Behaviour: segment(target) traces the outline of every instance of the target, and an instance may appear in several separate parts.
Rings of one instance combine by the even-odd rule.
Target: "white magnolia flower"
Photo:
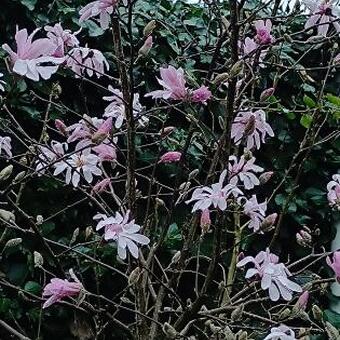
[[[193,207],[192,212],[199,210],[204,211],[202,210],[208,209],[212,204],[216,209],[217,207],[222,211],[226,210],[227,206],[227,200],[232,194],[235,198],[239,195],[243,195],[242,191],[237,188],[234,184],[228,184],[224,186],[223,184],[227,174],[227,170],[225,170],[220,174],[219,182],[214,184],[196,189],[194,191],[191,199],[185,202],[188,204],[194,201],[196,201]]]
[[[254,164],[256,159],[255,157],[251,157],[250,159],[246,160],[243,154],[238,162],[237,156],[229,156],[229,164],[228,168],[229,172],[229,180],[231,184],[237,185],[239,181],[243,182],[245,189],[248,190],[253,189],[255,186],[260,184],[260,181],[254,173],[263,172],[264,170],[263,168]]]
[[[126,248],[130,252],[133,257],[137,259],[139,255],[138,251],[138,247],[136,244],[146,245],[149,244],[150,240],[149,238],[143,235],[138,233],[141,227],[135,223],[135,220],[129,220],[129,211],[127,211],[126,214],[122,215],[118,212],[116,212],[115,216],[108,217],[104,214],[98,214],[93,218],[96,220],[100,220],[96,227],[96,230],[99,230],[105,227],[104,238],[106,240],[112,240],[116,241],[118,250],[118,255],[121,259],[125,260],[127,256]]]
[[[264,340],[296,340],[296,339],[294,331],[285,325],[281,325],[278,327],[274,327],[271,329],[271,333],[264,338]]]
[[[37,157],[36,164],[36,171],[40,174],[44,173],[49,164],[57,160],[58,158],[63,157],[69,146],[65,143],[61,143],[56,141],[52,141],[50,147],[44,146],[39,146],[38,148],[40,152]]]
[[[118,130],[122,125],[125,120],[126,120],[125,107],[123,99],[123,95],[121,91],[117,89],[115,89],[110,85],[108,88],[112,95],[110,96],[104,96],[103,99],[111,103],[105,108],[104,117],[113,117],[115,120],[115,126]],[[133,100],[133,113],[134,117],[138,119],[138,123],[142,126],[148,125],[149,120],[146,116],[141,114],[144,108],[141,104],[139,100],[139,94],[135,92]]]
[[[269,291],[269,296],[272,301],[278,301],[281,296],[284,300],[289,301],[292,299],[292,292],[302,292],[302,287],[287,278],[292,275],[291,274],[283,263],[279,263],[279,258],[275,255],[270,253],[268,248],[266,252],[262,251],[255,257],[249,256],[246,257],[237,263],[237,267],[242,267],[249,263],[253,263],[254,267],[247,270],[245,278],[249,279],[257,275],[261,278],[261,289]]]
[[[330,181],[327,185],[327,191],[328,189],[327,198],[330,206],[335,209],[340,210],[340,174],[336,174],[332,176],[332,181]]]
[[[91,154],[91,150],[89,148],[77,153],[72,155],[68,158],[55,164],[55,168],[54,175],[57,175],[65,171],[66,171],[66,183],[68,184],[72,181],[73,186],[76,187],[78,186],[80,179],[80,174],[82,173],[86,181],[90,184],[93,180],[93,175],[98,176],[102,174],[101,170],[97,165],[100,159],[97,155]]]
[[[248,229],[253,229],[255,233],[256,232],[260,229],[262,221],[264,220],[266,213],[267,207],[267,203],[266,201],[262,203],[258,203],[256,195],[252,195],[252,196],[249,200],[248,199],[244,205],[244,214],[251,218],[249,225],[248,223]]]

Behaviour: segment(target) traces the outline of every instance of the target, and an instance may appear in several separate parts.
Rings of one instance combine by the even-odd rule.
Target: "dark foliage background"
[[[156,88],[156,77],[160,65],[167,64],[183,67],[192,78],[192,85],[200,83],[211,63],[213,48],[217,41],[217,24],[210,19],[214,14],[197,6],[188,5],[181,1],[174,4],[170,1],[140,0],[135,7],[134,29],[135,49],[139,46],[143,28],[151,19],[157,20],[158,26],[154,35],[155,43],[150,55],[135,68],[135,90],[141,94],[143,104],[149,107],[153,105],[152,101],[144,99],[143,94]],[[315,81],[306,83],[298,72],[291,70],[279,82],[269,110],[269,120],[275,132],[275,137],[270,139],[256,155],[259,165],[268,170],[274,171],[274,177],[266,186],[260,201],[271,193],[273,189],[285,176],[284,172],[298,148],[305,131],[311,123],[311,116],[302,112],[308,108],[319,106],[324,113],[331,112],[328,121],[328,128],[324,129],[321,138],[326,136],[337,126],[340,115],[340,73],[334,72],[325,92],[329,94],[319,100],[314,96],[324,75],[322,70],[309,74]],[[305,225],[318,234],[314,239],[316,249],[327,248],[334,235],[334,221],[338,217],[328,206],[326,195],[326,185],[340,166],[340,140],[333,140],[313,148],[310,156],[303,164],[301,180],[288,209],[278,241],[272,250],[286,260],[288,247],[291,255],[301,257],[310,252],[296,243],[295,234]],[[80,114],[101,115],[104,109],[102,97],[107,94],[104,90],[89,83],[72,77],[65,70],[49,81],[36,83],[11,75],[5,78],[10,87],[6,101],[21,124],[34,136],[39,134],[46,104],[38,98],[47,98],[53,86],[60,85],[62,89],[58,101]],[[49,309],[42,314],[40,305],[32,303],[15,290],[2,286],[0,292],[0,317],[5,320],[15,321],[24,328],[33,332],[37,329],[37,324],[41,324],[41,339],[73,339],[72,326],[76,320],[80,330],[86,331],[91,321],[62,307]],[[79,29],[78,20],[78,9],[88,1],[34,0],[2,0],[0,15],[0,31],[1,43],[13,43],[16,25],[31,30],[51,23],[62,22],[63,26],[75,31]],[[44,252],[33,238],[25,237],[21,245],[3,251],[1,255],[0,274],[7,277],[11,283],[39,296],[45,279],[44,274],[33,267],[33,250]],[[64,208],[66,203],[75,202],[81,197],[70,187],[51,179],[35,178],[24,190],[22,204],[32,216],[50,216]],[[78,242],[85,241],[85,231],[93,216],[93,206],[87,201],[46,222],[41,227],[44,235],[69,245],[74,229],[81,228]],[[87,288],[104,292],[109,297],[118,293],[124,288],[122,282],[110,280],[110,272],[71,254],[65,267],[80,266],[82,279],[87,283]],[[94,23],[86,23],[79,35],[82,45],[87,44],[104,52],[110,62],[112,77],[118,77],[113,57],[113,47],[110,31],[104,32]],[[303,45],[294,46],[294,51],[288,42],[281,51],[273,49],[266,68],[260,71],[263,77],[255,90],[259,93],[273,83],[270,74],[279,55],[285,64],[291,64],[307,47]],[[159,110],[159,115],[169,126],[176,125],[177,129],[171,141],[164,145],[164,150],[178,150],[182,147],[188,132],[189,122],[174,109]],[[186,222],[190,207],[182,205],[168,233],[166,246],[159,257],[169,258],[179,249],[181,242],[180,230]],[[204,136],[197,136],[194,144],[189,150],[190,169],[199,168],[208,169],[212,155],[206,153]],[[293,186],[293,178],[289,175],[269,205],[269,212],[280,211]],[[335,46],[325,45],[301,61],[301,66],[307,67],[326,62]],[[330,297],[321,292],[313,297],[332,323],[340,327],[340,316],[327,309]],[[264,240],[269,241],[272,235],[262,235],[248,238],[241,248],[249,253],[256,253],[263,248]],[[138,166],[148,165],[157,158],[158,148],[137,149]],[[97,249],[97,256],[112,266],[121,266],[116,261],[115,250],[107,244]],[[298,18],[277,24],[282,35],[287,31],[303,29],[304,19]],[[207,115],[207,108],[191,108],[204,116],[204,122],[208,125],[218,122],[219,103],[211,102],[215,116]],[[75,122],[77,117],[69,115],[66,110],[53,108],[52,118],[61,118],[68,124]],[[229,52],[227,44],[223,48],[218,65],[219,72],[229,71],[225,61]],[[157,177],[171,179],[172,169],[170,165],[158,169]],[[137,140],[137,146],[150,142],[153,138],[140,134]],[[181,294],[186,298],[189,293],[185,283],[190,277],[183,276]],[[114,328],[107,328],[108,338],[121,338]],[[257,1],[247,1],[249,13]],[[323,272],[330,269],[318,265],[316,271]],[[90,250],[85,246],[77,250],[86,254]],[[105,80],[100,80],[100,84],[105,87],[110,84]],[[8,335],[0,330],[0,338],[5,339]],[[95,271],[101,282],[93,280]],[[117,185],[117,191],[123,191],[125,187]],[[161,127],[154,122],[154,132]],[[1,61],[5,56],[4,51],[0,51]],[[209,245],[201,251],[210,252]],[[226,234],[225,242],[232,242]],[[148,183],[141,181],[141,185],[146,187]],[[158,217],[162,226],[162,214]],[[7,117],[2,115],[4,125]],[[0,69],[5,74],[9,73],[4,69]],[[15,171],[20,171],[20,164]],[[144,209],[142,202],[139,208]]]

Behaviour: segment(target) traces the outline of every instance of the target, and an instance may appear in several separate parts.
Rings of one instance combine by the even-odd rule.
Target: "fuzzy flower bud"
[[[278,213],[275,213],[268,215],[263,221],[261,225],[261,230],[263,230],[265,231],[270,229],[275,223],[278,215],[276,214]]]
[[[261,185],[263,185],[267,183],[272,177],[274,173],[273,171],[270,171],[266,172],[260,175],[259,180]]]
[[[210,213],[209,209],[206,209],[202,211],[200,221],[200,226],[203,234],[207,233],[210,227],[211,223]]]
[[[144,27],[143,32],[144,36],[148,36],[153,32],[157,25],[157,24],[156,20],[152,20]]]
[[[275,88],[273,87],[271,88],[269,88],[263,91],[260,96],[260,101],[264,101],[273,95],[275,91]]]
[[[33,255],[34,263],[34,267],[42,267],[44,262],[42,255],[39,252],[35,251],[34,251]]]
[[[55,122],[55,126],[59,132],[63,134],[64,136],[68,136],[67,127],[63,121],[59,119],[56,119]]]
[[[293,308],[293,311],[299,311],[303,310],[304,311],[306,309],[309,298],[309,293],[308,291],[304,291],[300,296],[297,302]]]
[[[229,79],[229,73],[225,72],[224,73],[218,74],[214,79],[212,82],[214,83],[212,84],[218,85],[225,82]]]
[[[232,67],[230,71],[230,79],[235,77],[239,75],[241,72],[243,68],[244,63],[241,59],[240,61],[237,61]]]
[[[180,159],[182,155],[181,152],[177,152],[176,151],[172,152],[168,152],[162,155],[158,163],[169,163],[178,162]]]
[[[95,185],[92,190],[93,193],[101,193],[105,191],[109,186],[111,182],[110,178],[105,178],[105,179],[101,181],[96,184]]]
[[[138,53],[139,56],[143,57],[147,56],[151,49],[153,44],[153,39],[151,35],[149,36],[148,36],[143,45],[139,50]]]
[[[162,328],[163,331],[168,339],[175,339],[177,336],[177,332],[169,323],[165,322]]]
[[[2,219],[7,222],[14,222],[15,220],[15,216],[12,212],[2,209],[0,209],[0,219]]]
[[[2,170],[1,169],[0,176],[0,181],[4,181],[8,179],[11,175],[13,171],[13,165],[9,165],[6,167]]]
[[[164,129],[159,132],[162,138],[164,138],[171,134],[176,128],[172,126],[168,126],[170,127],[165,127]]]

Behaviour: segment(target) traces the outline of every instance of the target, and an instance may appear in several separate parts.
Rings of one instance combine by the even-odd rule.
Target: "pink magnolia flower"
[[[258,43],[261,44],[271,44],[273,41],[274,40],[272,36],[271,35],[271,31],[272,25],[271,20],[267,19],[266,21],[262,20],[255,21],[254,26],[255,24],[256,32],[257,34],[255,38]]]
[[[99,22],[102,29],[106,30],[109,26],[110,21],[110,17],[118,4],[120,0],[98,0],[89,3],[79,11],[80,17],[79,21],[80,23],[95,17],[99,16]],[[127,4],[127,0],[122,1],[126,7]]]
[[[302,292],[302,287],[287,278],[292,275],[290,273],[283,263],[279,263],[279,258],[275,255],[270,253],[269,248],[265,251],[261,251],[255,258],[251,256],[247,256],[237,263],[237,267],[242,267],[249,263],[253,263],[254,267],[247,270],[245,277],[247,280],[257,275],[261,280],[261,289],[269,291],[269,296],[272,301],[278,301],[281,295],[284,300],[289,301],[292,299],[292,292]]]
[[[265,217],[266,212],[267,208],[267,203],[266,201],[262,203],[259,204],[257,200],[256,195],[252,195],[252,196],[249,200],[248,199],[244,205],[244,214],[250,217],[250,221],[248,225],[248,229],[253,229],[254,232],[260,231],[261,225]]]
[[[88,148],[80,152],[71,155],[70,157],[55,164],[55,168],[54,175],[56,176],[65,171],[66,171],[66,183],[68,184],[72,183],[74,187],[77,187],[80,181],[80,177],[81,171],[87,183],[91,183],[93,180],[93,175],[98,176],[102,174],[101,170],[97,165],[100,160],[98,156],[90,153],[92,149]]]
[[[0,154],[2,154],[4,152],[8,157],[12,157],[12,154],[11,137],[5,136],[7,137],[1,137],[0,135]]]
[[[116,148],[111,144],[105,144],[103,143],[99,145],[92,148],[92,149],[98,156],[101,162],[102,161],[113,161],[117,159]]]
[[[45,31],[47,31],[47,36],[50,40],[55,46],[55,50],[53,54],[53,56],[58,57],[64,57],[65,55],[65,48],[69,47],[70,48],[76,47],[79,46],[79,42],[76,36],[79,32],[73,33],[68,29],[63,30],[62,24],[58,23],[53,26],[48,25],[44,27]]]
[[[97,193],[97,194],[105,191],[109,186],[111,182],[111,180],[110,178],[106,178],[101,181],[97,183],[96,184],[93,188],[92,191],[93,193]]]
[[[161,79],[157,79],[159,84],[164,87],[164,90],[159,90],[151,92],[145,95],[146,98],[150,96],[154,99],[158,98],[180,100],[184,100],[187,98],[187,94],[186,81],[184,77],[184,72],[182,68],[177,69],[170,65],[166,68],[160,68]]]
[[[252,64],[255,60],[256,50],[260,48],[260,45],[257,44],[254,39],[252,39],[248,37],[246,37],[244,43],[242,44],[240,44],[243,49],[243,56],[246,57],[250,56],[250,61]],[[259,66],[263,68],[263,64],[261,64],[264,59],[266,56],[268,50],[266,49],[261,49],[261,51],[258,60],[260,62]]]
[[[105,70],[109,70],[109,65],[106,59],[102,53],[98,50],[85,47],[74,47],[69,53],[66,59],[66,66],[70,68],[78,77],[84,76],[87,74],[90,78],[94,75],[98,78],[105,74]]]
[[[242,155],[239,161],[238,161],[236,156],[230,156],[229,159],[228,172],[229,170],[229,180],[231,184],[237,185],[239,181],[243,182],[245,189],[248,190],[253,189],[255,186],[260,184],[260,181],[254,173],[262,172],[264,169],[254,164],[257,158],[253,157],[246,160],[244,155]]]
[[[210,90],[205,86],[201,86],[201,87],[193,91],[191,95],[191,101],[194,102],[198,102],[204,104],[206,104],[207,100],[208,100],[211,98],[212,94]]]
[[[319,36],[326,36],[330,26],[331,21],[338,34],[340,32],[340,22],[335,20],[340,18],[339,8],[335,6],[337,1],[335,0],[331,0],[327,1],[323,0],[303,0],[304,4],[305,4],[312,14],[305,24],[305,29],[308,29],[318,24],[317,32]]]
[[[264,340],[297,340],[294,331],[285,325],[281,325],[278,327],[274,327],[271,329],[271,333],[264,338]]]
[[[328,201],[330,206],[335,209],[340,210],[340,174],[336,174],[332,176],[332,178],[333,180],[328,183],[327,186],[328,193],[327,194]]]
[[[129,211],[127,211],[126,214],[122,215],[118,212],[116,212],[115,216],[108,217],[103,214],[98,214],[93,218],[99,221],[96,227],[96,230],[100,230],[104,227],[105,228],[104,237],[105,240],[112,240],[116,241],[118,250],[118,255],[121,259],[125,260],[127,256],[127,252],[126,249],[128,249],[132,256],[137,259],[139,256],[138,247],[136,243],[143,245],[149,244],[150,240],[149,238],[143,235],[138,233],[141,227],[135,223],[135,220],[129,220]]]
[[[38,147],[39,153],[38,152],[36,163],[35,161],[36,167],[36,171],[37,171],[39,175],[45,173],[46,168],[52,163],[59,159],[59,158],[63,157],[69,146],[65,143],[61,143],[52,140],[50,145],[49,147],[45,146],[40,146]]]
[[[83,118],[79,122],[72,125],[68,127],[67,128],[66,130],[69,135],[67,142],[69,143],[80,140],[85,140],[89,142],[91,142],[92,139],[95,134],[100,128],[104,122],[104,120],[96,117],[90,117],[84,114]],[[78,145],[76,149],[79,149]]]
[[[340,251],[335,251],[332,256],[332,261],[330,257],[327,257],[326,260],[327,264],[332,268],[335,274],[337,280],[340,284]]]
[[[266,117],[265,112],[261,110],[258,110],[254,112],[249,111],[243,112],[239,112],[233,123],[231,132],[231,136],[234,140],[236,145],[239,145],[244,138],[246,141],[246,145],[247,149],[251,149],[256,146],[257,149],[259,149],[261,145],[261,141],[265,144],[265,138],[267,134],[270,136],[274,136],[274,132],[270,126],[266,121]]]
[[[95,143],[99,143],[108,138],[113,126],[112,119],[112,117],[109,117],[99,126],[98,130],[94,133],[92,137],[92,141]]]
[[[196,201],[192,209],[192,212],[199,210],[203,211],[208,208],[212,205],[216,208],[218,208],[223,211],[227,209],[227,200],[232,194],[235,198],[239,195],[243,195],[242,191],[238,189],[235,185],[231,184],[223,185],[224,181],[227,175],[227,170],[225,170],[220,174],[219,182],[211,185],[195,189],[190,200],[186,201],[187,204]]]
[[[160,159],[158,163],[169,163],[178,162],[180,159],[183,153],[174,151],[175,152],[168,152],[164,154],[160,157]]]
[[[115,126],[118,130],[122,125],[126,118],[125,111],[125,107],[123,99],[123,95],[121,91],[117,89],[115,89],[110,85],[108,88],[112,95],[110,96],[104,96],[103,99],[111,103],[105,108],[104,117],[111,117],[115,119]],[[144,108],[141,104],[139,100],[139,94],[135,93],[133,100],[133,113],[134,117],[138,120],[139,125],[143,127],[148,124],[149,120],[147,116],[141,114]]]
[[[71,282],[67,280],[63,280],[58,278],[52,278],[50,283],[45,286],[43,292],[43,297],[49,297],[45,303],[43,304],[43,308],[46,308],[57,302],[58,302],[67,297],[78,296],[83,288],[82,284],[78,281],[79,282]]]
[[[5,91],[4,84],[5,86],[6,82],[2,80],[0,80],[0,91]],[[3,76],[3,73],[0,72],[0,78],[4,77]]]
[[[334,64],[340,64],[340,53],[339,53],[335,56],[334,60]]]
[[[52,57],[56,47],[55,46],[50,39],[44,38],[33,41],[33,38],[39,29],[34,30],[29,36],[26,29],[23,29],[16,32],[15,39],[17,47],[17,52],[15,52],[6,44],[2,45],[2,48],[9,53],[13,66],[13,71],[21,76],[25,76],[31,80],[38,81],[40,77],[46,80],[50,78],[58,69],[58,65],[65,61],[63,58],[58,58]]]

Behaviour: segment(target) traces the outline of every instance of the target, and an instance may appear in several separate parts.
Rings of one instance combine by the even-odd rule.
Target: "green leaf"
[[[20,0],[20,2],[30,10],[34,10],[35,6],[36,6],[37,0]]]
[[[340,314],[337,313],[327,309],[327,310],[324,311],[324,317],[326,321],[328,321],[334,326],[338,328],[340,328]]]
[[[304,95],[303,100],[303,101],[307,107],[311,108],[315,108],[316,107],[316,103],[313,99],[306,95]]]
[[[301,117],[300,121],[301,125],[306,128],[309,128],[310,127],[313,120],[313,117],[309,114],[305,114]]]
[[[339,107],[340,107],[340,97],[334,96],[336,95],[328,94],[327,93],[327,97],[326,95],[328,101],[333,104]]]
[[[40,284],[34,281],[29,281],[25,284],[24,289],[25,291],[36,295],[40,293],[41,292],[41,288]]]

